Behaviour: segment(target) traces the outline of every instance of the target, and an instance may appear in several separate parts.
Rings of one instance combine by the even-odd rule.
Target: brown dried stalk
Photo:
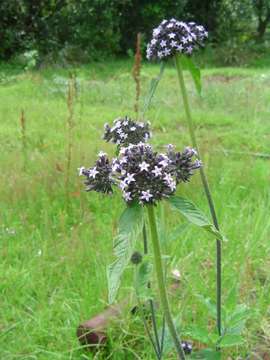
[[[27,144],[26,141],[26,122],[24,110],[22,108],[20,118],[21,132],[22,148],[24,152],[25,152]]]
[[[139,32],[137,35],[136,47],[136,51],[134,64],[133,68],[132,73],[136,86],[136,94],[134,108],[136,115],[136,116],[138,120],[139,110],[139,103],[141,91],[141,78],[140,80],[141,62],[142,58],[141,51],[141,35]]]

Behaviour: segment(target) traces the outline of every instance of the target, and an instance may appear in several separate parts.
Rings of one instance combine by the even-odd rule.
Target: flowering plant
[[[109,301],[113,302],[120,284],[120,277],[131,259],[138,266],[143,258],[136,252],[134,248],[138,233],[142,231],[144,220],[144,209],[146,209],[151,236],[155,267],[160,299],[165,319],[176,349],[179,359],[185,359],[185,354],[191,351],[190,346],[180,341],[173,322],[168,299],[156,221],[155,206],[159,201],[167,199],[171,204],[175,208],[191,222],[220,237],[222,236],[196,207],[186,199],[175,196],[177,185],[183,182],[188,182],[196,170],[202,167],[202,162],[196,158],[196,151],[188,147],[181,152],[176,151],[173,145],[168,144],[164,153],[157,153],[150,144],[146,143],[150,136],[149,123],[138,123],[126,117],[122,119],[116,119],[112,128],[106,124],[105,129],[104,139],[117,144],[117,156],[110,161],[106,153],[100,152],[94,166],[87,169],[83,166],[79,170],[79,174],[85,177],[86,190],[100,192],[106,194],[112,194],[114,188],[119,188],[127,207],[120,219],[118,236],[115,241],[114,249],[117,259],[109,268],[108,274],[109,282]],[[158,359],[163,355],[157,338],[157,344],[152,343]],[[148,273],[147,267],[144,266],[141,271]],[[128,139],[135,142],[127,144]],[[147,285],[148,281],[143,283]]]
[[[154,81],[151,86],[150,93],[152,98],[163,73],[166,62],[170,58],[174,60],[180,89],[180,96],[185,113],[192,146],[197,153],[198,160],[201,160],[200,150],[197,141],[194,123],[192,117],[188,94],[186,87],[183,69],[189,71],[200,96],[202,91],[200,70],[192,60],[192,56],[195,50],[203,46],[208,34],[204,27],[193,22],[187,23],[173,19],[162,21],[159,26],[153,29],[152,38],[147,47],[146,56],[148,60],[157,60],[161,61],[160,75]],[[221,357],[220,351],[224,342],[228,341],[225,330],[226,326],[222,325],[222,319],[227,317],[222,315],[222,236],[220,236],[218,219],[213,199],[204,167],[200,166],[199,170],[203,187],[207,200],[213,223],[213,232],[216,232],[216,302],[215,306],[217,335],[215,334],[216,343],[213,349],[206,349],[207,355]],[[223,310],[225,314],[227,310]]]
[[[122,147],[118,157],[113,159],[111,164],[106,153],[100,152],[99,157],[94,166],[88,169],[80,168],[80,174],[86,176],[86,190],[89,191],[93,190],[98,192],[109,193],[113,193],[113,185],[117,185],[121,189],[124,200],[129,204],[134,201],[142,205],[151,204],[155,204],[163,198],[167,198],[175,193],[176,187],[179,183],[188,181],[192,175],[194,170],[198,169],[201,165],[200,161],[192,159],[196,152],[190,148],[186,148],[182,153],[174,151],[173,145],[168,145],[166,154],[154,152],[151,145],[140,142],[137,144],[131,144],[127,147]]]
[[[204,45],[204,41],[208,36],[208,34],[204,27],[193,22],[186,23],[182,21],[178,21],[174,18],[169,20],[163,20],[159,26],[153,30],[153,36],[150,42],[147,47],[147,58],[150,60],[160,59],[158,60],[166,59],[178,53],[191,55],[195,49]]]
[[[113,127],[111,127],[106,123],[104,126],[104,130],[105,130],[103,138],[108,142],[110,141],[115,144],[119,146],[127,146],[130,144],[136,144],[140,142],[144,142],[148,140],[151,136],[149,128],[149,123],[140,122],[136,122],[126,116],[124,119],[119,118],[115,119]]]

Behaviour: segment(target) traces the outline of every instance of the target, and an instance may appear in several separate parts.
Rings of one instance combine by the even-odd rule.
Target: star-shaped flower
[[[150,190],[146,190],[148,191],[142,191],[141,195],[140,200],[145,200],[146,202],[150,202],[149,201],[153,196],[150,192]]]
[[[163,39],[160,43],[161,48],[162,47],[166,47],[167,42],[164,40]]]
[[[131,174],[127,173],[127,175],[124,181],[128,184],[132,183],[130,182],[134,182],[137,180],[134,179],[134,175],[136,174]]]
[[[192,46],[188,46],[186,50],[186,53],[191,54],[193,50]]]
[[[126,202],[127,200],[127,202],[132,200],[131,193],[132,192],[127,192],[123,191],[123,196],[125,200]]]
[[[82,176],[84,173],[85,167],[80,167],[79,169],[78,167],[79,175],[80,176]]]
[[[188,42],[188,39],[185,37],[182,38],[182,43],[185,44],[189,43]]]
[[[167,56],[171,53],[171,50],[166,48],[164,50],[164,55]]]
[[[128,185],[125,181],[121,181],[119,185],[119,187],[121,188],[122,192]]]
[[[173,40],[173,41],[170,42],[170,45],[173,47],[177,47],[177,42]]]
[[[140,164],[139,163],[140,170],[142,171],[146,170],[144,171],[148,171],[148,169],[150,165],[144,161]]]
[[[124,157],[120,160],[120,163],[121,165],[127,163],[128,158],[126,156]]]
[[[112,167],[112,171],[115,172],[119,169],[119,164],[117,163],[113,163]]]
[[[172,176],[169,174],[165,174],[164,179],[168,184],[172,182],[173,180]]]
[[[167,164],[169,163],[167,159],[166,158],[164,159],[163,160],[159,162],[159,165],[163,167],[164,168],[169,165]]]
[[[182,51],[184,48],[182,44],[181,44],[177,46],[177,50],[180,51]]]
[[[156,176],[155,177],[161,176],[159,175],[162,175],[162,169],[156,166],[155,167],[153,171],[152,169],[152,173]]]
[[[96,167],[95,167],[89,170],[89,177],[91,177],[95,179],[96,175],[99,173],[96,169]]]
[[[102,151],[101,150],[98,154],[99,157],[107,156],[107,153],[106,153]]]

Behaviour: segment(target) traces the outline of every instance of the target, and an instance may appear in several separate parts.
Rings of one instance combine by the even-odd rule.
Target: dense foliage
[[[229,39],[248,38],[254,38],[263,39],[265,33],[270,20],[270,0],[210,0],[169,0],[165,1],[145,0],[42,0],[38,1],[20,0],[1,0],[0,5],[1,16],[0,21],[0,59],[9,59],[15,55],[35,50],[41,58],[49,54],[67,59],[84,60],[92,59],[113,54],[126,54],[134,48],[136,33],[143,32],[146,42],[151,36],[151,29],[165,18],[174,17],[186,21],[191,21],[195,20],[207,28],[211,35],[210,40],[214,42],[225,42]]]

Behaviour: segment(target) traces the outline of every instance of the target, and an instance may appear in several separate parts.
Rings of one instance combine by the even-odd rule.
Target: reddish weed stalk
[[[136,48],[135,59],[133,68],[132,73],[136,86],[136,94],[135,99],[134,110],[136,114],[136,118],[138,119],[139,113],[139,103],[141,91],[141,78],[140,80],[141,64],[142,57],[141,52],[141,35],[139,32],[137,35]]]

